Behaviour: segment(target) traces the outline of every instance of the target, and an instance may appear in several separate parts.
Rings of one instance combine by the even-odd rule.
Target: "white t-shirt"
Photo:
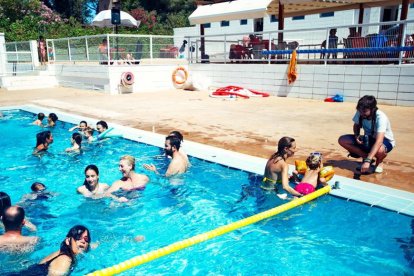
[[[374,132],[374,138],[376,138],[377,133],[385,133],[385,138],[387,138],[390,142],[393,147],[395,147],[395,142],[393,133],[391,129],[391,125],[389,120],[385,113],[379,110],[377,110],[376,115],[376,122]],[[370,120],[363,119],[362,122],[362,128],[364,129],[364,133],[368,135],[371,135],[372,131],[371,132],[372,121]],[[360,113],[357,111],[353,118],[354,123],[359,124]]]

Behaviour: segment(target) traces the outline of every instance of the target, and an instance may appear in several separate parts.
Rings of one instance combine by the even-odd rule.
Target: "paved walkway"
[[[312,151],[322,151],[327,164],[335,166],[337,174],[349,177],[359,177],[354,174],[356,162],[346,157],[346,153],[337,143],[337,138],[344,133],[352,133],[352,117],[355,111],[355,103],[325,103],[321,101],[277,97],[228,100],[210,98],[207,92],[196,92],[176,90],[118,95],[107,95],[100,92],[65,88],[22,91],[7,91],[0,88],[0,106],[27,104],[34,104],[118,123],[132,127],[164,134],[172,130],[180,130],[186,139],[252,155],[267,158],[275,151],[278,139],[285,135],[296,138],[299,150],[289,162],[293,164],[295,159],[304,159]],[[389,116],[397,142],[397,146],[385,161],[384,173],[359,176],[361,180],[409,191],[414,192],[413,178],[414,174],[414,150],[410,147],[414,134],[414,107],[379,106]]]

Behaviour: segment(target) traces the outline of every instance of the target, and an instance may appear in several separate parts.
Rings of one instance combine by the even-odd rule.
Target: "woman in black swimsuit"
[[[59,250],[51,254],[42,260],[39,264],[33,265],[28,268],[24,271],[21,271],[16,274],[7,274],[8,276],[15,275],[66,275],[70,273],[73,269],[76,262],[76,257],[77,255],[88,251],[90,247],[90,241],[91,239],[89,230],[84,226],[80,225],[76,225],[70,229],[66,237],[62,242]]]

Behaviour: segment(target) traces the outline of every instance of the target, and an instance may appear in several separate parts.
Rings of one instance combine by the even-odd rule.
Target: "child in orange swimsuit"
[[[310,193],[314,192],[318,184],[322,184],[323,186],[327,185],[325,178],[320,177],[319,173],[323,166],[322,161],[322,153],[315,152],[310,154],[306,161],[307,167],[308,165],[309,170],[307,170],[301,181],[294,189],[298,192],[304,195],[310,194]]]

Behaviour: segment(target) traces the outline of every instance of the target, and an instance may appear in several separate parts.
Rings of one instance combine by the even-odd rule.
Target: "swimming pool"
[[[33,203],[27,207],[28,216],[38,227],[37,235],[43,239],[36,252],[22,257],[0,255],[1,273],[11,269],[16,270],[35,262],[57,249],[68,229],[75,224],[84,224],[91,230],[92,240],[100,242],[99,246],[80,259],[72,275],[82,275],[95,270],[110,266],[130,258],[268,209],[283,203],[272,195],[255,188],[255,174],[192,158],[193,165],[187,174],[170,182],[141,169],[143,163],[152,163],[162,167],[166,162],[158,148],[124,139],[115,139],[86,148],[84,154],[72,156],[64,153],[64,149],[69,146],[70,134],[67,130],[72,124],[60,122],[53,132],[55,139],[49,150],[50,154],[40,159],[31,155],[35,140],[35,134],[40,129],[28,124],[34,120],[34,114],[17,110],[3,111],[6,118],[0,121],[2,155],[0,159],[0,190],[8,192],[15,204],[25,194],[30,192],[30,184],[35,181],[44,182],[56,196],[45,201]],[[149,274],[221,274],[226,275],[243,274],[366,274],[371,275],[412,274],[413,240],[412,217],[406,216],[329,196],[324,197],[270,219],[189,248],[128,271],[124,275]],[[127,204],[114,203],[109,200],[90,200],[76,194],[76,188],[83,183],[83,171],[86,165],[93,163],[100,168],[102,182],[111,183],[120,177],[117,167],[119,157],[125,154],[133,154],[137,159],[137,171],[149,175],[151,180],[146,190],[128,195],[133,199]],[[135,242],[133,238],[143,234],[146,238],[144,242]]]

